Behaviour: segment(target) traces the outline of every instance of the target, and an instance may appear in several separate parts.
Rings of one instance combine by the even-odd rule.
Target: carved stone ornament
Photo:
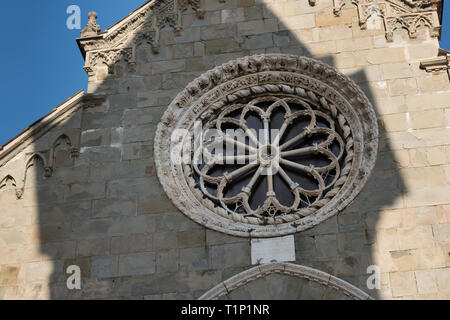
[[[85,69],[89,76],[95,75],[95,67],[102,64],[107,65],[109,74],[114,73],[114,65],[120,61],[127,62],[131,72],[135,72],[134,69],[136,62],[135,52],[137,47],[143,44],[147,44],[151,46],[154,54],[158,54],[160,49],[160,30],[167,26],[173,28],[175,35],[180,36],[182,32],[182,16],[188,9],[192,9],[200,20],[204,18],[203,0],[153,0],[144,5],[131,14],[120,22],[102,32],[96,22],[97,14],[94,12],[89,13],[89,23],[82,32],[82,36],[78,41],[86,60]],[[123,54],[118,51],[125,51]]]
[[[393,32],[398,29],[406,29],[411,38],[416,38],[419,29],[428,29],[431,37],[439,37],[441,30],[440,17],[442,5],[441,0],[351,0],[352,3],[357,6],[361,28],[366,30],[368,19],[372,17],[378,17],[382,19],[386,32],[386,37],[388,41],[393,41]],[[334,0],[334,15],[339,16],[345,4],[344,0]]]
[[[81,36],[84,38],[89,37],[96,36],[100,33],[101,29],[101,28],[97,23],[96,19],[97,21],[98,16],[96,12],[89,12],[88,16],[89,18],[88,24],[86,26],[81,32]]]
[[[247,57],[232,61],[207,72],[191,83],[172,102],[159,124],[155,140],[155,160],[159,179],[170,199],[188,217],[209,228],[236,236],[271,237],[295,233],[312,227],[343,210],[359,193],[368,179],[376,159],[378,143],[378,127],[375,113],[368,99],[354,82],[328,65],[310,58],[279,54],[270,54]],[[245,134],[245,140],[238,140],[228,134],[231,129]],[[218,152],[219,147],[226,147],[226,155]]]

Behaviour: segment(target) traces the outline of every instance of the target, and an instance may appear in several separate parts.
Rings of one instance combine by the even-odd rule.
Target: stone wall
[[[377,165],[364,190],[345,211],[314,228],[295,235],[297,263],[321,270],[348,281],[374,297],[382,299],[450,298],[450,83],[446,71],[429,73],[419,68],[420,61],[437,56],[439,41],[424,29],[412,40],[405,30],[395,30],[392,43],[386,40],[384,27],[361,29],[357,8],[351,5],[344,6],[338,17],[333,12],[334,0],[320,0],[312,7],[307,0],[207,0],[203,19],[190,9],[183,13],[181,34],[174,33],[171,27],[160,31],[160,53],[153,53],[151,45],[137,46],[135,67],[119,60],[110,72],[107,65],[96,65],[89,79],[87,98],[81,102],[79,110],[7,162],[0,160],[0,179],[9,175],[16,179],[0,186],[0,299],[122,298],[145,299],[182,299],[197,298],[217,284],[251,267],[250,240],[229,236],[208,230],[185,217],[170,202],[159,183],[153,161],[153,144],[156,127],[167,106],[188,83],[206,71],[235,58],[260,53],[287,53],[310,56],[326,62],[352,78],[365,92],[375,107],[381,128],[380,147]],[[58,153],[51,176],[45,178],[44,161],[37,159],[29,169],[23,196],[18,199],[16,194],[28,157],[38,152],[49,158],[48,151],[61,134],[72,136],[71,143],[79,146],[80,155],[73,158],[65,148]],[[69,291],[66,286],[66,270],[68,265],[79,265],[82,270],[82,291]],[[381,290],[369,290],[366,285],[367,269],[371,264],[381,267]],[[88,102],[104,96],[95,103]]]

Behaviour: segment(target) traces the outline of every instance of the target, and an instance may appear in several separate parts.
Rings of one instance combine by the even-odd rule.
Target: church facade
[[[450,299],[450,52],[440,48],[443,0],[151,0],[105,31],[97,23],[97,13],[89,13],[89,22],[77,40],[89,79],[87,92],[80,91],[0,148],[0,299]]]

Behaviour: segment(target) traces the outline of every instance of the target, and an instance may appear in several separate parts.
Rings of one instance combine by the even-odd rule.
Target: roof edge
[[[69,111],[70,111],[75,107],[79,106],[85,94],[84,90],[81,90],[59,105],[52,109],[49,113],[26,128],[20,133],[0,147],[0,166],[4,165],[4,163],[8,161],[7,156],[10,155],[21,146],[27,146],[34,141],[33,137],[40,136],[50,130],[55,124],[55,120],[60,118]]]

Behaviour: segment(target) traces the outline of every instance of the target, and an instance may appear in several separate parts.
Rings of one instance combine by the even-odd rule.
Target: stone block
[[[126,144],[122,145],[122,160],[126,161],[131,160],[136,160],[141,159],[142,153],[141,147],[141,143],[128,143],[130,144]]]
[[[406,96],[406,103],[409,111],[422,111],[432,109],[438,109],[448,107],[448,101],[450,101],[450,92],[435,92],[431,93],[427,93],[416,95],[410,95]]]
[[[227,38],[225,39],[211,40],[205,41],[205,51],[206,55],[212,55],[216,54],[223,53],[235,52],[240,50],[240,45],[235,39],[231,38]]]
[[[138,200],[138,215],[147,214],[154,214],[166,212],[172,212],[177,210],[170,199],[164,194],[158,196],[154,195],[151,199],[145,198]]]
[[[415,277],[414,272],[410,271],[408,272],[400,272],[390,273],[390,280],[393,296],[393,297],[397,297],[410,296],[417,294],[417,290],[416,281]]]
[[[158,124],[164,111],[164,108],[158,107],[151,108],[125,109],[122,120],[122,125],[125,126],[148,125],[146,124]]]
[[[72,231],[70,235],[72,239],[80,239],[78,240],[87,239],[93,239],[102,238],[106,237],[113,224],[113,219],[97,219],[95,220],[85,220],[74,222],[72,225]]]
[[[205,10],[208,11],[216,11],[228,9],[237,7],[238,0],[223,1],[217,0],[209,0],[211,1],[206,1],[205,6]]]
[[[237,24],[235,23],[230,22],[225,24],[224,23],[217,25],[210,25],[202,27],[201,28],[201,40],[204,41],[211,40],[215,40],[235,37],[237,33]]]
[[[94,164],[112,162],[119,162],[121,159],[121,149],[116,147],[110,146],[102,146],[100,147],[96,147],[82,148],[80,151],[81,154],[79,160],[78,158],[76,162],[81,165],[82,164]]]
[[[206,71],[213,68],[215,66],[214,57],[215,56],[208,56],[202,57],[204,56],[200,57],[197,57],[186,59],[186,71],[189,72],[193,72]],[[204,48],[204,49],[206,53],[206,49]],[[204,43],[203,46],[205,46]]]
[[[358,13],[356,8],[353,8],[349,9],[345,9],[341,10],[339,17],[335,16],[333,12],[329,12],[319,13],[315,15],[316,22],[316,26],[319,27],[344,24],[350,24],[352,23],[352,19],[353,17],[357,17]]]
[[[420,271],[415,271],[415,276],[417,284],[417,289],[419,294],[429,294],[436,293],[438,292],[438,288],[434,270],[418,270]]]
[[[244,36],[242,47],[245,49],[249,49],[250,50],[272,47],[274,46],[272,34],[264,34],[260,35]]]
[[[249,239],[238,237],[233,236],[229,235],[219,232],[213,230],[207,229],[206,232],[206,243],[208,246],[212,245],[216,245],[230,243],[248,243]]]
[[[241,22],[237,24],[238,30],[238,36],[249,35],[262,34],[279,31],[278,23],[278,19],[266,19],[264,20],[256,20]]]
[[[92,129],[84,131],[83,131],[81,135],[81,147],[91,147],[96,146],[109,145],[111,140],[111,133],[109,129]]]
[[[194,46],[192,42],[188,43],[182,43],[170,46],[171,58],[174,59],[183,59],[191,57],[195,56],[194,55]]]
[[[400,246],[399,245],[399,241],[397,233],[397,228],[391,228],[389,229],[382,229],[377,231],[376,238],[376,245],[379,251],[394,251],[399,250]]]
[[[111,238],[101,238],[99,239],[79,240],[77,243],[77,257],[102,256],[110,255],[110,250]]]
[[[439,186],[427,187],[419,189],[415,189],[410,191],[405,198],[406,204],[409,207],[411,207],[447,204],[448,202],[448,194],[450,194],[450,188],[447,184],[446,186]]]
[[[179,232],[191,230],[199,230],[205,228],[191,220],[181,213],[177,211],[178,212],[173,212],[158,214],[154,215],[156,219],[156,229],[158,232],[173,231]]]
[[[381,67],[384,79],[388,80],[392,79],[409,78],[413,76],[412,68],[410,64],[406,62],[399,62],[395,63],[390,63],[382,64]]]
[[[94,183],[74,184],[70,184],[65,186],[64,199],[68,201],[91,200],[105,198],[105,183],[99,182]]]
[[[186,66],[186,61],[183,59],[177,59],[179,60],[158,61],[154,62],[152,65],[152,72],[154,75],[157,74],[167,73],[174,72],[180,72],[185,70]]]
[[[148,252],[153,250],[153,239],[152,235],[134,235],[130,236],[114,237],[111,240],[111,253],[114,255],[143,252]]]
[[[250,263],[250,245],[246,243],[237,243],[235,244],[226,244],[214,246],[210,247],[209,257],[211,265],[213,269],[225,268],[235,266],[248,266]]]
[[[411,118],[412,124],[414,129],[418,129],[439,128],[445,126],[445,122],[444,113],[443,109],[436,109],[420,112],[415,112],[411,113]]]
[[[366,56],[366,60],[371,64],[381,64],[397,62],[402,62],[406,61],[405,51],[404,48],[381,48],[377,49],[373,49],[365,52]]]
[[[437,56],[438,51],[438,47],[434,42],[432,43],[428,43],[412,45],[409,45],[408,48],[410,58],[416,60],[421,60],[429,58],[433,58]]]
[[[110,229],[108,231],[110,236],[119,236],[136,234],[153,233],[155,230],[155,220],[153,216],[138,216],[136,217],[127,217],[123,218],[113,219]]]
[[[95,279],[100,279],[114,277],[118,275],[118,266],[119,256],[99,256],[91,258],[91,277]]]
[[[244,8],[244,13],[246,20],[259,20],[263,19],[263,8],[260,6],[251,6],[253,7],[248,7]]]
[[[191,28],[186,28],[182,31],[180,36],[175,37],[174,41],[176,42],[174,43],[189,43],[193,42],[200,41],[201,37],[200,27],[189,27]]]
[[[438,286],[439,292],[443,293],[441,294],[446,294],[450,293],[450,268],[446,267],[448,268],[444,268],[435,270],[435,274]]]
[[[450,90],[450,86],[449,77],[447,73],[443,72],[441,73],[433,74],[429,76],[423,77],[418,77],[417,79],[419,90],[422,92],[448,91]]]
[[[394,271],[411,271],[416,270],[418,264],[417,257],[414,253],[414,251],[412,250],[401,250],[397,251],[392,251],[389,253],[391,257],[392,263],[395,267]]]
[[[0,287],[12,287],[17,285],[18,283],[18,278],[20,270],[21,267],[17,265],[16,266],[10,265],[4,265],[0,267]]]
[[[315,16],[314,14],[303,14],[301,15],[291,16],[282,18],[279,25],[279,29],[280,31],[285,30],[290,30],[309,29],[315,27],[316,23]]]
[[[397,230],[399,245],[399,249],[403,250],[434,247],[434,241],[433,234],[431,226],[418,226],[410,228],[400,228]]]
[[[157,253],[156,260],[156,272],[159,273],[173,273],[178,272],[179,268],[179,253],[178,249],[173,249],[171,250],[161,251]]]
[[[407,188],[412,190],[425,187],[436,186],[441,186],[446,184],[445,174],[444,171],[444,167],[440,166],[435,166],[431,167],[405,168],[400,170],[405,184]]]
[[[114,94],[108,96],[109,106],[109,108],[108,117],[111,113],[111,111],[122,111],[126,109],[131,109],[136,107],[137,105],[136,94]],[[121,113],[118,113],[114,115],[117,115]]]
[[[315,246],[316,248],[315,252],[317,255],[317,257],[322,259],[325,258],[333,258],[337,257],[338,253],[338,246],[339,248],[343,245],[342,241],[338,242],[338,237],[335,235],[319,235],[315,237]],[[337,236],[341,237],[341,233]]]
[[[123,129],[123,143],[130,143],[137,142],[152,141],[154,138],[155,133],[156,129],[156,125],[152,124],[148,125],[145,125],[133,127],[128,127]]]
[[[434,237],[438,245],[449,245],[450,243],[450,223],[444,223],[442,224],[436,224],[432,226],[433,230]]]
[[[209,267],[208,250],[206,247],[198,247],[194,248],[190,248],[180,249],[180,268],[190,271],[191,270],[199,271],[204,270],[208,270]]]
[[[320,55],[324,55],[334,53],[337,51],[336,48],[336,42],[334,41],[323,41],[325,42],[310,43],[306,46],[310,52],[312,56]],[[353,63],[352,67],[355,64]]]
[[[178,248],[178,244],[177,233],[175,232],[157,232],[153,234],[153,247],[155,251]]]
[[[404,113],[400,113],[398,114],[393,114],[383,115],[381,119],[382,119],[382,121],[383,129],[387,132],[406,131],[408,128],[408,122],[407,115]]]
[[[155,253],[145,252],[147,253],[138,253],[123,255],[119,256],[118,271],[118,276],[127,276],[148,275],[156,273],[156,257]]]
[[[197,57],[201,57],[205,55],[205,46],[203,42],[195,42],[194,45],[194,56]],[[189,65],[189,61],[188,60],[187,65]],[[188,69],[187,71],[189,71]]]
[[[255,5],[255,0],[238,0],[238,7],[240,8],[244,8],[251,7]]]
[[[405,79],[401,79],[389,80],[388,83],[389,88],[389,92],[391,96],[406,95],[413,94],[417,93],[417,82],[415,78],[409,78]]]
[[[373,46],[371,37],[364,37],[366,38],[350,39],[346,39],[336,40],[336,51],[339,52],[355,51],[366,50],[371,49]]]
[[[137,213],[137,200],[113,199],[107,199],[103,200],[93,200],[92,218],[107,218],[112,217],[131,216],[135,216]]]
[[[196,230],[182,231],[177,233],[177,238],[178,246],[179,248],[183,248],[198,247],[205,246],[206,242],[206,232],[203,228],[202,230]]]
[[[318,31],[318,35],[319,41],[330,41],[334,40],[351,39],[352,37],[352,29],[345,25],[335,25],[337,26],[332,26],[324,27],[317,29]]]

